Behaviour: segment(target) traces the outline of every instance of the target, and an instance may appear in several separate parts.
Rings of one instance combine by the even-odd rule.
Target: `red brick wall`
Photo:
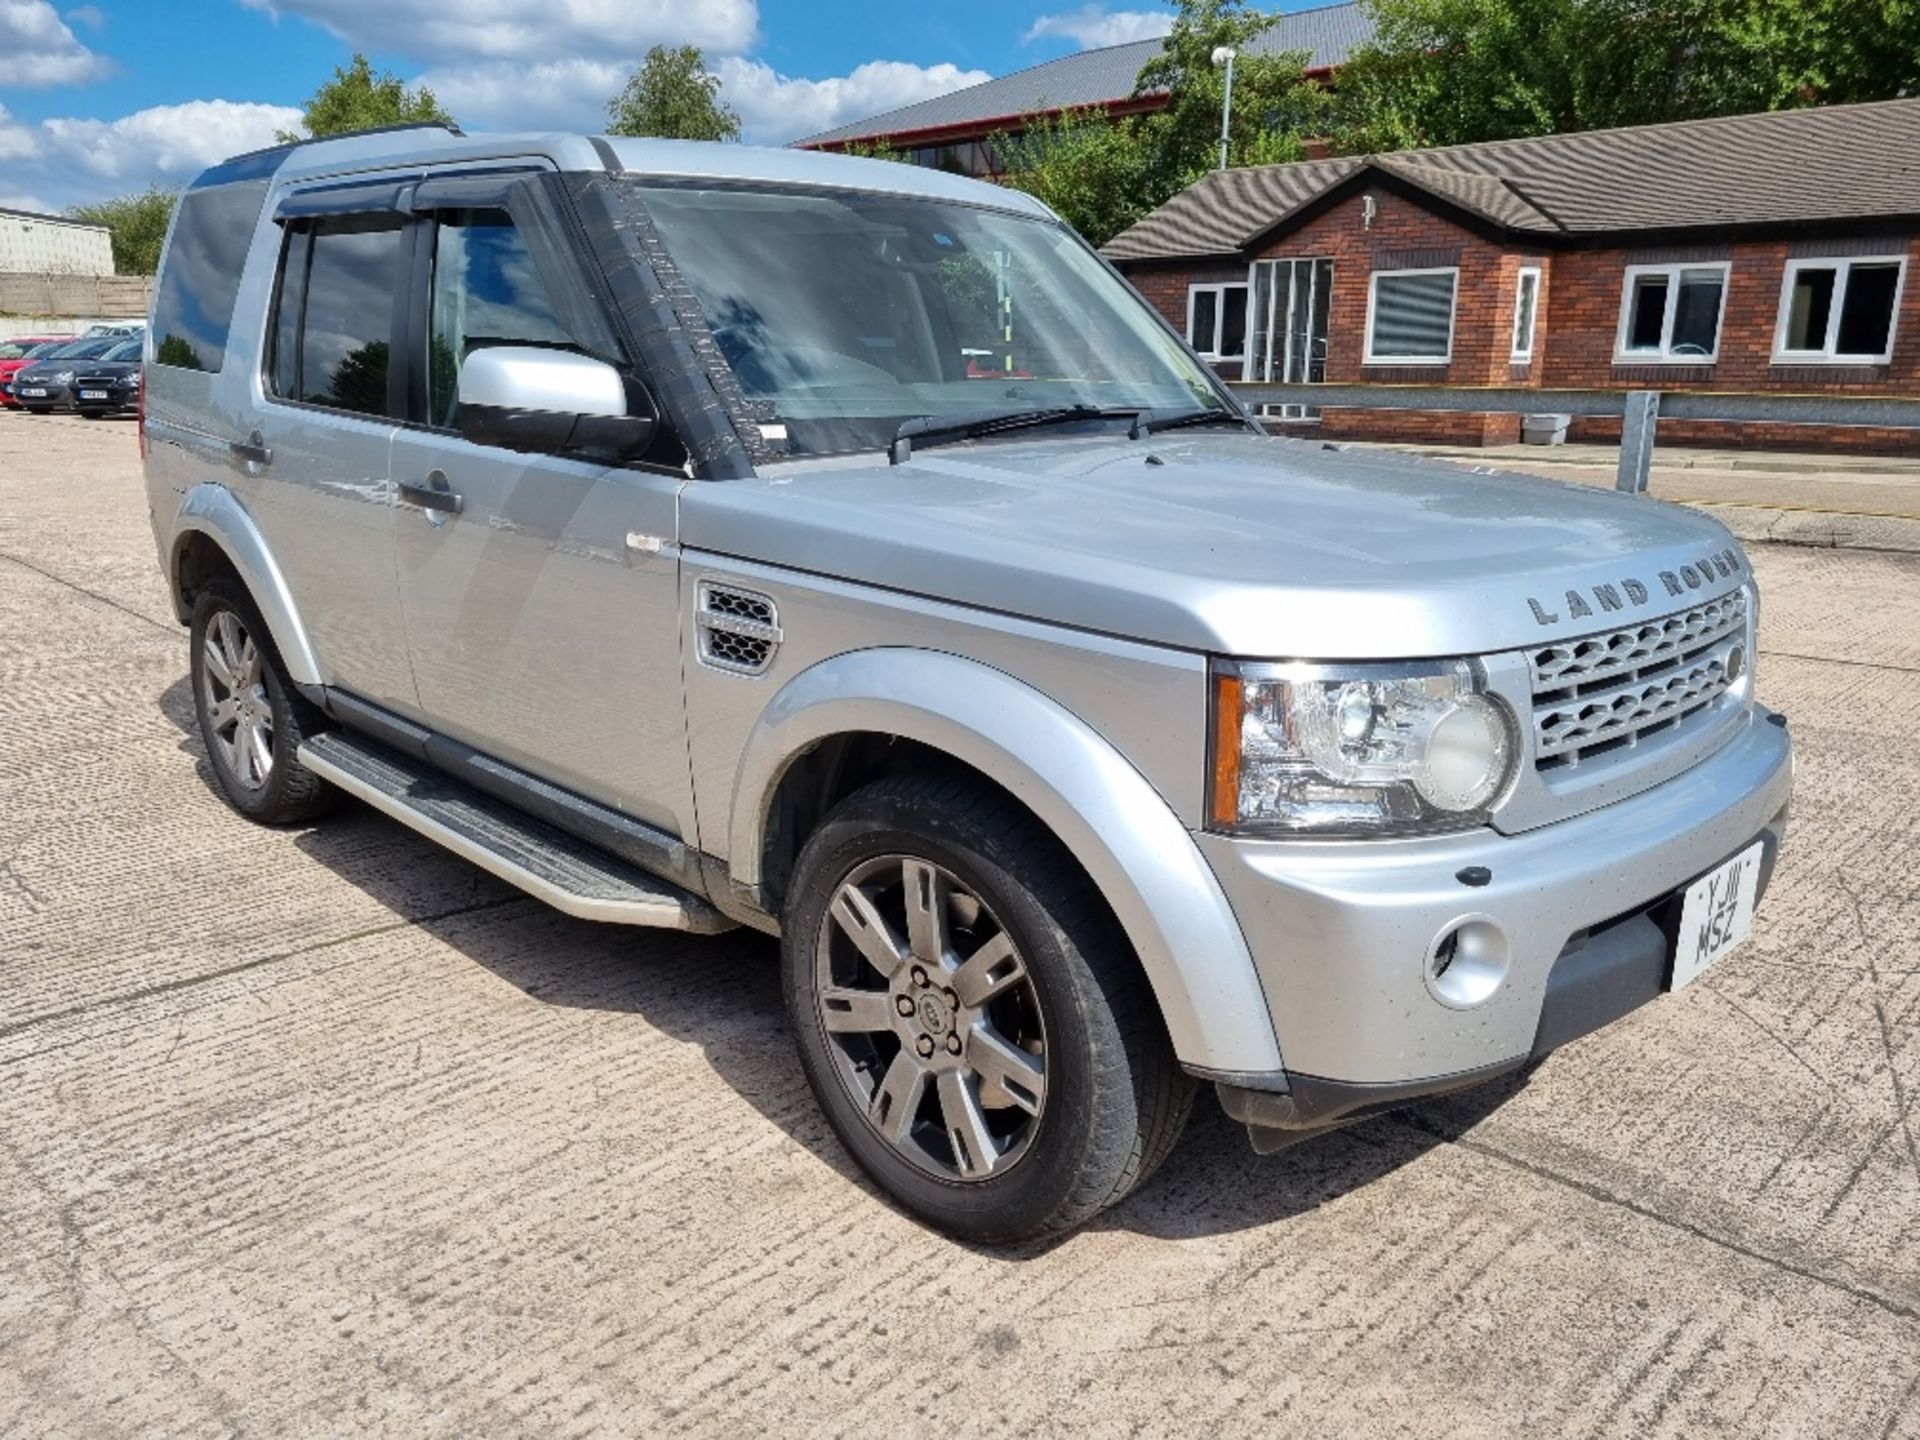
[[[1338,382],[1887,394],[1920,392],[1920,235],[1888,242],[1881,253],[1908,252],[1909,262],[1891,364],[1884,366],[1777,366],[1770,363],[1784,270],[1789,254],[1819,253],[1812,243],[1791,251],[1785,241],[1671,249],[1538,250],[1491,241],[1393,193],[1377,190],[1350,197],[1257,253],[1257,259],[1323,257],[1333,260],[1327,379]],[[1731,262],[1717,361],[1708,366],[1615,365],[1614,357],[1625,269],[1632,263],[1665,263],[1712,258]],[[1412,268],[1411,262],[1459,264],[1452,359],[1445,365],[1367,365],[1364,351],[1370,278],[1374,268]],[[1342,437],[1470,444],[1507,443],[1518,438],[1519,416],[1350,409],[1325,411],[1317,433]],[[1853,427],[1745,426],[1663,421],[1659,432],[1662,442],[1862,450],[1920,455],[1920,432]],[[1214,262],[1201,269],[1166,264],[1122,266],[1141,293],[1179,327],[1185,328],[1188,283],[1245,276],[1245,266]],[[1511,362],[1511,338],[1518,271],[1531,264],[1542,271],[1532,362]],[[1575,421],[1575,438],[1617,439],[1618,421]],[[1364,209],[1369,194],[1375,205],[1370,224]]]

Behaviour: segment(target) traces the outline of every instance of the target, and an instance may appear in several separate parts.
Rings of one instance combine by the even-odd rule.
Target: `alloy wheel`
[[[875,1131],[915,1167],[946,1180],[977,1181],[1002,1175],[1025,1155],[1043,1118],[1047,1088],[1046,1038],[1037,993],[1014,938],[980,897],[946,868],[921,857],[894,855],[870,859],[849,872],[834,892],[815,943],[814,998],[838,1076]]]
[[[240,616],[231,610],[220,610],[207,627],[202,650],[202,689],[209,730],[235,778],[248,790],[259,790],[267,784],[273,768],[273,708],[266,684],[264,656]]]

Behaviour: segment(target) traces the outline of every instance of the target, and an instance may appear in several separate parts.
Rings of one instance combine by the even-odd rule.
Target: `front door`
[[[555,263],[550,251],[535,258],[508,208],[437,209],[423,219],[415,281],[427,292],[419,363],[426,374],[424,423],[402,428],[395,438],[391,469],[398,491],[396,561],[415,679],[426,724],[474,749],[679,837],[694,834],[679,668],[676,521],[681,474],[509,451],[466,441],[457,431],[459,369],[473,349],[502,343],[604,351],[607,341],[581,346],[542,269]],[[459,496],[457,509],[423,490]]]
[[[396,287],[401,283],[406,221],[395,209],[370,208],[349,214],[286,214],[260,408],[237,456],[253,484],[249,501],[296,598],[325,682],[403,714],[414,714],[415,699],[394,574],[389,456],[396,425],[389,361]],[[328,203],[349,203],[330,193]]]
[[[1332,260],[1308,258],[1257,262],[1253,265],[1248,379],[1270,383],[1321,383],[1325,381],[1332,270]],[[1318,419],[1319,407],[1292,404],[1262,407],[1262,413],[1283,419]]]

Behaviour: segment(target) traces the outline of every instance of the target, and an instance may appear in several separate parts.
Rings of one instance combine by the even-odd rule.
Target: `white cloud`
[[[442,107],[468,131],[553,129],[593,132],[605,129],[607,102],[623,87],[634,66],[622,60],[565,59],[531,64],[492,62],[429,70],[417,82],[431,88]]]
[[[97,32],[106,26],[106,16],[96,5],[84,4],[72,8],[65,12],[65,18],[70,22],[79,24]]]
[[[0,209],[25,211],[43,214],[58,213],[58,207],[36,195],[0,190]]]
[[[84,46],[48,0],[0,0],[0,85],[39,87],[86,84],[112,74],[113,63]]]
[[[897,61],[870,61],[844,76],[810,79],[784,76],[763,62],[731,56],[719,59],[712,68],[723,80],[719,98],[741,115],[744,139],[752,143],[776,144],[983,81],[990,75],[944,63],[925,67]],[[606,104],[622,87],[638,61],[570,59],[528,65],[497,62],[430,70],[419,78],[468,130],[541,129],[597,131],[606,124]]]
[[[1094,4],[1088,4],[1075,11],[1043,15],[1032,24],[1023,37],[1024,43],[1046,38],[1063,38],[1073,41],[1082,49],[1098,48],[1167,35],[1171,29],[1173,17],[1170,12],[1128,11],[1105,12]]]
[[[542,62],[587,56],[639,55],[654,44],[692,44],[717,53],[741,53],[755,42],[758,20],[756,0],[241,0],[247,6],[276,16],[293,15],[315,22],[356,48],[409,55],[432,64],[484,61]]]
[[[846,76],[811,79],[786,77],[761,61],[728,56],[714,67],[722,80],[721,98],[741,115],[746,138],[757,143],[777,144],[991,79],[988,72],[962,69],[947,62],[926,67],[898,61],[871,61],[857,67]]]
[[[0,159],[7,162],[9,184],[30,185],[58,206],[140,190],[150,183],[182,184],[206,167],[236,153],[272,144],[276,130],[294,128],[302,113],[291,107],[220,100],[204,100],[149,108],[116,119],[56,118],[33,123],[15,119],[0,105]]]

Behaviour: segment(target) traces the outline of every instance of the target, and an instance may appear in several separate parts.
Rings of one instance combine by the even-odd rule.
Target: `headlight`
[[[1331,837],[1434,832],[1480,826],[1511,775],[1518,746],[1504,707],[1486,694],[1482,670],[1473,660],[1335,666],[1217,662],[1213,674],[1213,757],[1209,817],[1213,829],[1243,833]]]

